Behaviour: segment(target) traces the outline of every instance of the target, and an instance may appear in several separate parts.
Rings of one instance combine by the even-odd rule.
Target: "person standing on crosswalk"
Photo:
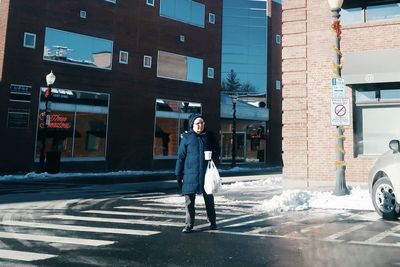
[[[180,143],[178,151],[178,156],[176,164],[175,173],[178,185],[185,197],[185,208],[186,212],[185,227],[182,231],[184,233],[190,233],[193,229],[195,217],[195,202],[196,194],[202,194],[203,196],[206,207],[207,216],[210,223],[210,229],[214,231],[217,227],[214,200],[213,194],[205,194],[204,187],[205,174],[207,167],[207,162],[204,156],[204,151],[212,151],[213,159],[218,158],[218,146],[215,138],[212,133],[205,130],[205,121],[201,114],[191,114],[189,117],[189,132],[184,134]]]

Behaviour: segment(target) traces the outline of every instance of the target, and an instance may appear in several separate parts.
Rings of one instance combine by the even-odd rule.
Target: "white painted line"
[[[55,257],[57,257],[57,255],[47,254],[41,253],[25,252],[21,251],[11,250],[0,249],[0,258],[5,259],[15,260],[24,261],[34,261],[47,259]]]
[[[255,204],[260,204],[256,202],[250,203],[249,202],[243,203],[234,203],[224,202],[220,203],[217,201],[215,201],[215,206],[218,207],[227,207],[232,208],[234,207],[240,209],[245,209],[254,207]],[[142,205],[157,206],[180,206],[184,205],[184,199],[182,199],[182,202],[168,203],[160,202],[156,202],[160,200],[149,201],[151,200],[147,201]],[[199,198],[199,200],[196,199],[196,207],[203,207],[205,206],[204,202],[202,198]]]
[[[155,207],[150,207],[132,206],[118,206],[113,208],[118,209],[137,210],[153,211],[168,212],[185,212],[185,211],[184,207],[180,206],[180,207],[173,208],[167,209],[169,208]]]
[[[134,206],[119,206],[113,208],[118,209],[137,210],[153,211],[166,212],[170,212],[185,213],[185,209],[181,207],[179,208],[170,209],[164,208],[143,207]],[[245,213],[232,212],[228,211],[226,212],[217,210],[216,212],[219,214],[228,215],[242,215]],[[196,210],[198,210],[197,207]]]
[[[388,236],[398,236],[398,234],[394,233],[400,230],[400,225],[393,227],[388,230],[385,231],[380,233],[379,234],[372,237],[365,241],[367,243],[376,243]]]
[[[11,232],[0,232],[0,238],[5,238],[21,240],[40,241],[44,242],[57,243],[72,244],[77,245],[98,246],[109,245],[115,243],[114,241],[99,240],[93,239],[72,238],[55,236],[42,235],[26,234]]]
[[[282,215],[278,216],[275,216],[263,218],[247,221],[240,223],[235,224],[227,226],[225,227],[238,227],[251,224],[255,223],[269,220],[282,217],[284,216]]]
[[[283,236],[279,235],[261,234],[245,232],[236,232],[232,231],[218,230],[214,230],[211,232],[226,234],[238,235],[245,236],[265,237],[278,238],[286,238]],[[299,239],[297,238],[292,238],[295,239]],[[302,239],[301,237],[300,239]]]
[[[316,229],[326,226],[326,224],[322,224],[318,225],[314,225],[307,227],[300,228],[299,231],[294,231],[286,234],[285,236],[292,237],[290,236],[295,236],[300,234],[304,234],[309,232],[315,229]]]
[[[149,213],[133,212],[122,212],[116,211],[96,210],[88,210],[86,211],[80,211],[83,213],[97,214],[114,215],[132,216],[149,217],[169,218],[178,219],[184,219],[184,215],[164,214]],[[196,219],[200,219],[207,220],[207,216],[196,216]]]
[[[86,221],[99,222],[112,223],[133,224],[145,225],[160,226],[166,226],[181,227],[185,225],[184,223],[174,222],[164,221],[142,220],[130,219],[108,218],[90,217],[82,216],[60,215],[45,215],[47,216],[43,216],[43,218],[48,218],[65,220]]]
[[[248,214],[244,215],[227,219],[222,220],[215,222],[218,224],[216,225],[225,223],[242,219],[258,215],[256,214]],[[195,230],[198,230],[209,227],[210,226],[209,223],[204,224],[200,225],[194,227]]]
[[[185,204],[183,203],[168,203],[170,204],[164,203],[143,203],[144,206],[154,207],[152,206],[159,207],[157,206],[164,207],[176,207],[181,208],[179,207],[184,207]],[[227,206],[215,204],[215,209],[218,210],[231,210],[235,211],[244,210],[249,210],[249,208],[247,207],[243,207]],[[196,210],[199,209],[205,209],[205,205],[200,205],[196,203]]]
[[[137,230],[125,229],[114,228],[94,227],[81,226],[69,225],[58,224],[36,223],[32,222],[14,221],[0,221],[0,224],[12,226],[18,226],[38,228],[45,229],[53,229],[71,231],[91,232],[100,233],[124,234],[129,235],[136,235],[147,236],[157,234],[161,232],[156,231]]]
[[[320,240],[327,241],[332,241],[341,242],[344,240],[337,239],[345,235],[363,228],[367,226],[367,225],[371,223],[366,223],[362,224],[356,225],[347,229],[343,231],[338,232],[322,239]]]
[[[129,200],[136,199],[135,197],[150,196],[155,196],[166,195],[166,193],[160,192],[153,192],[151,193],[145,193],[129,194],[131,195],[123,198],[121,199],[125,200]]]
[[[129,197],[125,197],[122,199],[127,200],[146,200],[151,199],[149,200],[153,199],[155,200],[158,199],[163,199],[171,197],[177,197],[181,195],[169,195],[167,196],[163,195],[157,196],[159,195],[154,195],[152,196],[141,196],[135,197],[137,196]]]
[[[400,247],[400,243],[377,243],[373,242],[359,241],[351,241],[347,242],[350,244],[367,245],[377,246],[390,247],[398,247],[396,248]]]

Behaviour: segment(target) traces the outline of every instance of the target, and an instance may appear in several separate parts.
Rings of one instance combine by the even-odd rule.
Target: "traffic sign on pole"
[[[332,98],[331,101],[331,124],[335,126],[346,126],[350,125],[350,102],[349,98]]]
[[[344,98],[346,97],[345,92],[345,82],[343,78],[339,78],[333,77],[332,80],[331,84],[332,86],[332,97],[335,98]]]

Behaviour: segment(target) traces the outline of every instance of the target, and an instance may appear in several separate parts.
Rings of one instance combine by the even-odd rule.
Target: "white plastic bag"
[[[204,189],[207,194],[213,194],[217,192],[222,189],[222,184],[220,176],[217,168],[212,160],[211,159],[208,163],[207,168],[205,175]]]

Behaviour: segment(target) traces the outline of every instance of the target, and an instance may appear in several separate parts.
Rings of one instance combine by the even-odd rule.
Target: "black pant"
[[[193,227],[195,218],[195,202],[196,194],[187,194],[189,195],[185,195],[185,202],[186,218],[185,222],[187,227]],[[214,202],[214,198],[212,194],[209,195],[204,192],[203,191],[203,196],[206,208],[207,216],[209,221],[211,225],[215,225],[216,223],[216,218]]]

